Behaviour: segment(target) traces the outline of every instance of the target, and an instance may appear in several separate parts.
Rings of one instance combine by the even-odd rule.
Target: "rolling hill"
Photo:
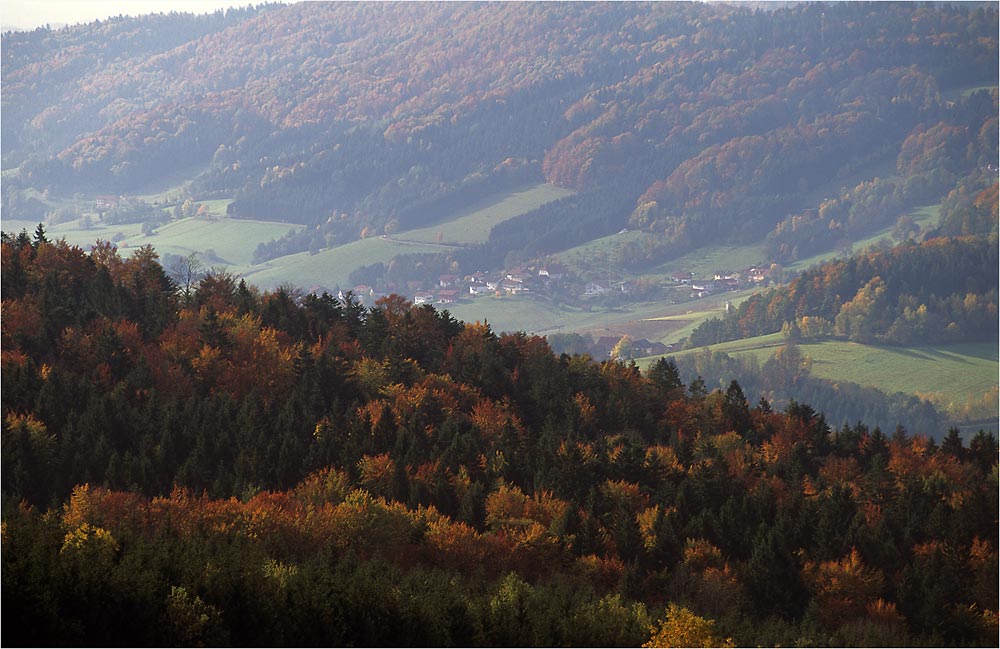
[[[1000,322],[998,12],[997,2],[519,2],[483,3],[266,3],[199,16],[175,12],[0,35],[0,263],[2,583],[6,646],[992,646],[999,634],[997,414]]]
[[[367,234],[420,229],[449,209],[471,204],[504,188],[543,180],[561,187],[613,196],[559,216],[560,235],[544,242],[545,252],[615,232],[628,222],[648,239],[626,250],[629,265],[656,265],[688,247],[760,237],[789,215],[811,206],[800,198],[834,178],[847,182],[862,168],[895,163],[903,142],[914,138],[899,173],[927,176],[911,182],[905,200],[937,198],[952,177],[991,152],[978,152],[983,115],[996,119],[986,90],[964,96],[955,89],[996,86],[996,7],[973,5],[796,4],[764,10],[754,5],[655,3],[570,4],[530,3],[478,4],[300,3],[263,5],[199,17],[176,13],[116,19],[63,29],[3,35],[3,163],[6,193],[48,190],[49,196],[140,194],[155,180],[190,173],[186,190],[195,200],[228,199],[231,216],[319,226],[293,238],[292,252],[307,251],[310,238],[345,244]],[[946,178],[926,174],[923,149],[943,139],[947,155],[972,144],[971,159],[945,161]],[[21,202],[11,199],[5,208],[8,218],[26,218]]]

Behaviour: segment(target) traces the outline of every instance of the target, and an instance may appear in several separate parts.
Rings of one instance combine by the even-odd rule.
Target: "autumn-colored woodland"
[[[3,642],[12,645],[643,645],[994,645],[998,637],[998,444],[992,435],[926,437],[856,425],[833,429],[808,405],[793,402],[782,410],[745,392],[734,380],[724,392],[681,383],[675,364],[663,359],[641,373],[634,365],[552,353],[542,337],[495,333],[485,323],[458,323],[447,313],[391,295],[369,310],[355,301],[284,291],[263,292],[218,272],[185,291],[176,287],[148,248],[124,258],[108,243],[87,251],[49,240],[41,227],[34,235],[4,236],[2,247],[2,338]]]

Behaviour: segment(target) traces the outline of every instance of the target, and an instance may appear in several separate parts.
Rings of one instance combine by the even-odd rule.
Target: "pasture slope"
[[[151,245],[161,257],[168,254],[184,256],[197,252],[206,266],[223,266],[234,272],[250,267],[253,254],[258,244],[269,241],[301,226],[278,222],[237,220],[225,218],[209,218],[192,217],[170,222],[158,227],[154,234],[143,235],[141,223],[111,224],[96,223],[90,228],[83,228],[75,221],[45,227],[50,240],[65,239],[68,243],[87,250],[99,240],[111,241],[118,245],[123,256],[139,246]],[[2,224],[3,231],[16,233],[24,229],[32,233],[38,223],[5,219]]]
[[[248,282],[262,289],[272,289],[284,284],[308,290],[315,288],[333,293],[338,289],[352,289],[348,276],[355,270],[363,266],[381,262],[385,263],[399,254],[440,252],[441,246],[433,244],[411,243],[377,237],[358,240],[313,254],[305,252],[284,256],[244,270],[242,274]]]
[[[231,219],[224,216],[229,199],[220,199],[199,202],[208,209],[211,218],[188,218],[170,222],[156,229],[155,234],[143,235],[140,223],[106,224],[98,222],[85,229],[76,221],[45,227],[51,239],[65,238],[68,243],[87,249],[99,239],[116,242],[123,254],[139,246],[152,245],[161,256],[168,254],[187,256],[196,252],[206,266],[217,266],[239,275],[264,290],[287,284],[306,289],[318,286],[330,289],[349,287],[349,275],[358,268],[379,262],[385,263],[400,254],[438,252],[457,246],[485,242],[493,226],[575,192],[545,183],[536,183],[496,194],[447,216],[435,225],[397,233],[390,237],[370,238],[323,250],[314,255],[304,252],[276,258],[262,264],[252,265],[253,254],[258,245],[304,227],[283,222]],[[1,224],[4,231],[16,233],[23,229],[33,233],[37,222],[6,220]],[[173,188],[143,197],[149,199],[160,198],[179,189]],[[90,202],[75,205],[85,211]]]
[[[299,230],[301,226],[269,221],[249,221],[229,219],[208,219],[188,218],[172,222],[160,227],[154,236],[134,238],[134,243],[138,245],[150,244],[161,254],[174,254],[184,256],[197,252],[207,265],[219,264],[224,266],[247,267],[251,265],[252,256],[257,245],[283,235],[290,230]]]
[[[426,227],[413,229],[392,235],[393,240],[454,245],[464,245],[482,243],[487,241],[491,230],[495,225],[535,209],[545,204],[575,194],[572,190],[545,183],[539,183],[518,188],[510,191],[497,193],[456,212],[438,223]]]
[[[497,194],[446,216],[435,225],[396,233],[390,236],[371,237],[311,254],[304,252],[277,258],[260,265],[239,270],[247,281],[265,289],[287,284],[308,290],[318,286],[329,290],[350,288],[349,276],[355,270],[366,265],[389,262],[393,257],[403,254],[439,252],[466,244],[486,241],[492,227],[498,223],[535,209],[544,204],[574,193],[545,183],[537,183]]]
[[[995,417],[997,412],[997,394],[1000,357],[997,344],[989,342],[968,342],[929,346],[914,346],[870,345],[841,340],[802,341],[799,346],[802,353],[812,359],[812,374],[818,378],[855,383],[876,388],[888,394],[899,392],[927,398],[956,422],[970,416],[975,419]],[[735,356],[751,356],[763,364],[785,340],[780,332],[763,336],[713,345],[706,348]],[[673,356],[682,356],[702,352],[706,347],[680,351]],[[643,359],[640,364],[647,364],[654,359]]]

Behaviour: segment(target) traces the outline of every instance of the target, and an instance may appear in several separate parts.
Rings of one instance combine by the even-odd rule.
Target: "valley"
[[[500,2],[273,2],[211,11],[179,0],[160,12],[0,34],[0,307],[0,495],[4,646],[711,646],[910,647],[995,646],[998,635],[1000,339],[1000,46],[997,2]]]
[[[49,235],[86,248],[100,238],[117,243],[123,253],[148,244],[168,259],[195,255],[202,268],[223,269],[263,289],[288,286],[318,293],[357,289],[352,280],[360,268],[377,263],[387,264],[400,255],[417,253],[430,254],[486,241],[494,224],[524,214],[550,201],[570,196],[573,192],[538,183],[495,194],[444,215],[434,225],[361,240],[323,250],[285,255],[255,265],[252,254],[258,245],[304,227],[288,223],[235,219],[225,215],[228,199],[204,201],[205,211],[199,216],[171,220],[144,235],[140,223],[102,224],[97,213],[86,211],[94,203],[66,198],[49,201],[51,208],[68,207],[92,218],[86,230],[76,221],[48,226]],[[555,253],[550,257],[581,277],[654,285],[654,299],[620,295],[612,301],[605,295],[589,296],[517,295],[495,290],[483,295],[457,294],[452,302],[440,306],[466,322],[487,322],[496,331],[519,331],[544,336],[574,333],[593,341],[628,338],[664,344],[668,354],[679,356],[697,353],[698,349],[681,350],[680,344],[704,321],[722,315],[752,293],[752,289],[728,291],[700,298],[692,296],[689,284],[675,281],[679,269],[696,278],[709,278],[728,269],[767,265],[762,243],[739,245],[711,245],[692,250],[652,270],[633,274],[612,264],[613,251],[624,243],[642,241],[644,233],[629,230]],[[971,358],[951,346],[907,348],[873,347],[847,342],[804,343],[803,352],[813,360],[812,375],[833,381],[847,381],[929,399],[956,424],[972,420],[996,430],[989,414],[996,404],[996,375],[1000,370],[996,353],[988,354],[990,345],[980,346]],[[710,346],[710,350],[755,357],[762,364],[782,342],[780,333]],[[800,271],[844,255],[844,241],[836,247],[781,268],[776,280],[787,281]],[[891,245],[893,228],[886,228],[845,245],[854,252],[876,245]],[[940,205],[929,205],[912,210],[915,224],[923,230],[938,226]],[[144,197],[163,201],[180,193],[185,183]],[[4,220],[4,230],[34,229],[36,222]],[[641,368],[660,357],[635,357]],[[421,288],[403,289],[405,296],[412,301]],[[608,350],[596,345],[593,352],[598,358]],[[364,294],[357,295],[369,305],[376,299]]]

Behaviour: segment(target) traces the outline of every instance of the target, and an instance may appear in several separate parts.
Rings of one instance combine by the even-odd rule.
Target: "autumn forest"
[[[676,365],[663,359],[644,373],[624,363],[554,355],[542,338],[492,332],[487,325],[458,323],[448,313],[390,296],[369,310],[354,301],[256,290],[226,275],[209,275],[192,292],[178,293],[149,248],[123,258],[110,245],[87,253],[39,234],[3,240],[3,371],[4,607],[20,624],[5,626],[5,641],[32,644],[365,644],[636,645],[645,643],[897,645],[988,644],[997,631],[997,442],[986,433],[965,444],[954,432],[941,441],[859,425],[831,430],[822,415],[803,403],[777,410],[764,400],[751,404],[735,380],[724,392],[681,383]]]
[[[996,646],[1000,633],[1000,446],[990,427],[961,427],[924,397],[815,376],[805,346],[833,342],[909,352],[914,345],[993,345],[999,339],[997,6],[990,3],[306,3],[250,6],[198,16],[175,12],[2,34],[2,217],[37,227],[2,230],[0,343],[3,645],[22,646]],[[405,287],[457,275],[542,266],[551,286],[561,265],[551,256],[608,236],[622,237],[601,262],[641,276],[712,245],[757,246],[771,275],[692,325],[667,353],[638,363],[621,353],[626,336],[606,355],[558,347],[583,338],[570,330],[548,337],[457,318],[445,304],[418,303]],[[153,246],[100,239],[81,247],[51,233],[60,224],[135,226],[136,238],[187,219],[214,225],[281,225],[247,260],[253,269],[296,255],[309,258],[439,223],[442,215],[528,185],[553,191],[551,200],[489,225],[481,239],[388,258],[353,270],[371,292],[262,284],[223,265],[180,265]],[[715,350],[715,346],[770,336],[765,361]],[[852,244],[889,228],[893,239],[855,250]],[[996,410],[996,386],[967,411]],[[936,218],[917,224],[910,215],[929,204]],[[837,256],[795,267],[837,245]],[[166,177],[180,190],[148,192]],[[671,290],[691,292],[689,272]]]

